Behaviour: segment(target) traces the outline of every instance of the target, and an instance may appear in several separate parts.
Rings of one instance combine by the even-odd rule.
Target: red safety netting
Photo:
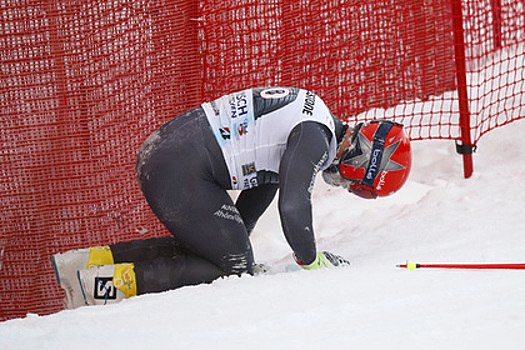
[[[23,316],[28,312],[47,314],[60,310],[62,294],[54,278],[49,255],[70,249],[167,234],[150,211],[134,181],[134,161],[138,147],[152,131],[181,112],[226,93],[254,86],[286,85],[310,89],[322,97],[337,117],[350,122],[386,117],[405,123],[413,140],[436,139],[466,140],[460,128],[460,115],[467,116],[467,129],[473,145],[489,130],[525,116],[524,1],[520,0],[309,0],[153,0],[0,0],[0,160],[2,167],[0,178],[0,320]],[[460,98],[468,102],[461,107]]]
[[[151,213],[134,181],[134,163],[137,150],[146,137],[164,122],[201,100],[199,85],[201,75],[196,30],[197,7],[193,2],[107,1],[2,1],[0,7],[2,18],[0,33],[0,98],[1,142],[0,161],[2,165],[0,200],[1,211],[0,262],[0,309],[2,318],[22,316],[27,312],[50,313],[60,309],[62,295],[53,276],[50,260],[51,254],[69,249],[167,234]]]
[[[353,121],[364,118],[358,114],[374,108],[384,110],[405,101],[425,100],[455,89],[455,73],[450,0],[432,1],[429,6],[422,6],[429,1],[420,0],[362,1],[324,1],[319,0],[301,1],[206,1],[201,21],[204,39],[204,95],[221,95],[232,89],[240,89],[254,85],[286,84],[311,89],[321,96],[335,115],[345,120]],[[413,139],[429,138],[430,134],[420,130],[424,125],[457,125],[457,121],[439,120],[442,113],[436,113],[431,121],[409,123]],[[451,138],[451,131],[431,136]],[[363,117],[368,120],[374,116]]]
[[[525,117],[525,0],[484,0],[466,2],[463,7],[466,42],[467,69],[469,106],[471,115],[471,131],[474,144],[487,132],[495,128],[509,123],[517,119]]]

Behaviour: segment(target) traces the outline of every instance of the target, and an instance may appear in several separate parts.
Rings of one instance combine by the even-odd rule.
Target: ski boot
[[[65,309],[74,309],[86,305],[78,280],[77,273],[80,270],[90,269],[96,265],[114,264],[112,252],[108,246],[99,246],[83,249],[70,250],[64,253],[60,253],[53,255],[51,259],[53,264],[57,280],[59,284],[65,291],[65,297],[63,302]]]

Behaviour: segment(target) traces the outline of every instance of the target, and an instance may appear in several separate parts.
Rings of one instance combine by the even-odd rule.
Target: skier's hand
[[[323,252],[317,253],[316,260],[312,263],[308,265],[305,265],[300,262],[296,260],[297,264],[302,268],[306,270],[311,270],[323,268],[329,268],[333,267],[350,265],[349,261],[348,261],[340,256],[326,251],[321,251]]]

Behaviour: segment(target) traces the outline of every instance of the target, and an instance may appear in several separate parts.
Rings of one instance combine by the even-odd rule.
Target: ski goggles
[[[348,192],[363,198],[368,199],[373,199],[377,198],[377,194],[374,188],[366,186],[360,183],[341,176],[337,165],[331,165],[327,170],[323,171],[322,175],[325,182],[333,186],[340,186],[347,190]]]
[[[378,196],[376,191],[374,187],[369,187],[360,183],[353,183],[348,189],[349,192],[362,198],[367,199],[376,199]]]

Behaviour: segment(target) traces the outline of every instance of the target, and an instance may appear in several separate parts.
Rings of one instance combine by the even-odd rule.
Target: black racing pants
[[[149,205],[157,217],[173,236],[115,244],[111,248],[116,262],[134,262],[137,281],[138,293],[159,292],[184,286],[210,282],[222,276],[246,273],[253,273],[253,253],[246,228],[240,215],[227,191],[230,187],[229,173],[220,149],[202,108],[197,107],[169,121],[147,139],[140,149],[136,164],[136,178]]]

